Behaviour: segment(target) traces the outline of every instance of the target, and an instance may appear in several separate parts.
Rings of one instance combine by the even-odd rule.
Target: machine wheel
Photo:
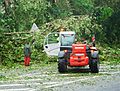
[[[99,71],[99,63],[98,59],[92,59],[89,65],[91,72],[92,73],[98,73]]]
[[[65,59],[59,59],[58,64],[58,71],[61,73],[63,73],[67,71],[67,63],[63,60]]]

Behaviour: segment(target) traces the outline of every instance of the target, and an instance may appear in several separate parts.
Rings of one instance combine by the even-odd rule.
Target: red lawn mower
[[[98,51],[96,47],[95,48],[94,38],[92,38],[93,42],[92,45],[89,45],[85,43],[75,43],[75,32],[71,31],[63,31],[65,32],[60,32],[59,35],[60,50],[58,54],[58,71],[61,73],[63,73],[67,71],[68,70],[68,66],[71,67],[81,67],[89,65],[90,71],[93,73],[98,73],[99,71],[99,62]]]

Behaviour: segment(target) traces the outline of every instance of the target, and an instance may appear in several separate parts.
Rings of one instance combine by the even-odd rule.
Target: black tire
[[[91,71],[91,73],[99,73],[99,63],[98,59],[92,59],[90,62],[89,66]]]
[[[65,59],[59,59],[58,64],[58,71],[61,73],[65,73],[67,70],[67,63],[63,60]]]

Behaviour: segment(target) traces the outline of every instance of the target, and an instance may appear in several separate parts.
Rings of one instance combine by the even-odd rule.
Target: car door
[[[55,33],[50,33],[45,37],[44,44],[44,51],[48,54],[46,55],[53,56],[58,56],[58,54],[60,50],[59,36],[59,33],[57,32],[53,32]]]

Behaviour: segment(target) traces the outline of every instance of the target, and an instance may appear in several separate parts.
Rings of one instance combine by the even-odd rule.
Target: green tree
[[[97,19],[97,21],[102,24],[103,28],[103,32],[104,32],[106,36],[105,35],[106,41],[106,42],[110,44],[112,43],[118,45],[120,40],[119,36],[120,32],[120,26],[119,22],[120,22],[119,16],[120,8],[120,0],[93,0],[95,1],[95,5],[94,3],[96,10],[95,9],[96,14],[95,12]]]
[[[69,0],[71,4],[72,9],[74,14],[77,15],[82,14],[80,15],[85,14],[91,14],[93,11],[94,6],[93,8],[93,6],[94,4],[92,0]]]

